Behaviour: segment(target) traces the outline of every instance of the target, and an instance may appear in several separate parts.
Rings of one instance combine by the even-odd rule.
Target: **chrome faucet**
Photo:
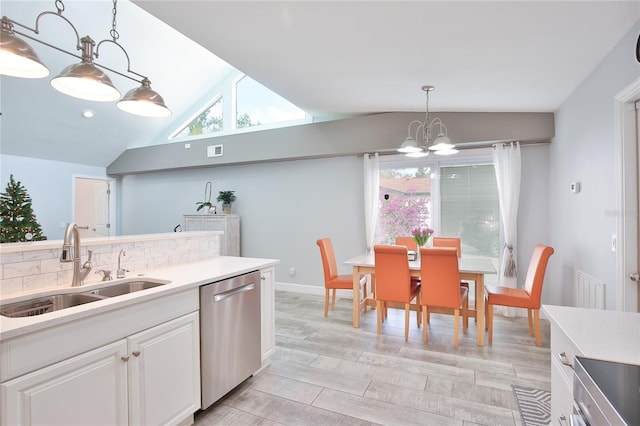
[[[92,250],[88,250],[88,260],[80,267],[81,257],[80,252],[81,244],[77,225],[73,223],[69,223],[66,228],[60,260],[60,262],[65,263],[73,262],[73,269],[72,286],[82,286],[86,277],[92,269],[91,258],[92,260]],[[73,238],[73,253],[71,253],[72,245],[71,239]]]
[[[125,256],[126,252],[122,249],[121,249],[118,256],[117,275],[118,279],[127,277],[125,273],[130,271],[123,268],[121,268],[121,256]]]

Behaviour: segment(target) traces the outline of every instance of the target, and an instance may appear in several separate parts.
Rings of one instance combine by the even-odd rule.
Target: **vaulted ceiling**
[[[200,108],[215,85],[233,66],[308,112],[318,115],[350,115],[392,111],[424,111],[425,96],[420,87],[426,83],[437,87],[430,100],[432,111],[555,111],[640,18],[640,1],[408,1],[237,1],[119,0],[117,26],[121,43],[129,54],[132,69],[151,78],[153,88],[161,94],[174,114],[168,119],[139,118],[120,111],[114,104],[83,101],[60,94],[50,87],[49,80],[76,59],[34,42],[29,42],[50,69],[52,76],[38,81],[0,76],[1,153],[107,167],[126,148],[166,142],[167,129],[175,129]],[[110,38],[112,1],[66,0],[64,15],[77,26],[81,37],[87,33],[97,40]],[[0,13],[32,27],[39,12],[55,9],[53,1],[0,0]],[[67,25],[54,17],[42,17],[40,39],[72,49],[76,38]],[[122,52],[104,50],[97,61],[121,70],[127,66]],[[109,75],[122,94],[137,85],[123,77]],[[88,108],[96,113],[92,120],[83,119],[80,114]]]

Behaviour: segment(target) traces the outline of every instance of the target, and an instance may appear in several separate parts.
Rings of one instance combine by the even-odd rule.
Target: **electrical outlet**
[[[617,252],[617,236],[616,234],[612,234],[611,239],[611,251],[613,252]]]
[[[293,267],[292,266],[289,270],[289,275],[291,276],[295,276],[296,272],[295,268]]]

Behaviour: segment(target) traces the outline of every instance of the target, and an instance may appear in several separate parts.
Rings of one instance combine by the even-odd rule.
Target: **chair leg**
[[[541,332],[540,327],[539,310],[535,309],[533,313],[534,314],[535,330],[536,344],[539,348],[542,344],[541,339]]]
[[[532,311],[531,309],[527,309],[528,316],[528,320],[529,330],[531,336],[534,336],[534,332],[532,318]]]
[[[419,301],[420,300],[416,298],[417,308],[416,313],[416,317],[417,327],[420,328],[421,324],[421,311]]]
[[[335,306],[336,296],[337,290],[336,289],[332,289],[332,304],[331,309],[332,311],[335,310]]]
[[[377,334],[379,335],[381,332],[382,311],[382,302],[379,300],[376,301],[377,309]]]
[[[422,306],[423,326],[423,341],[426,342],[427,342],[427,317],[428,313],[427,306],[425,305],[423,306]]]
[[[329,295],[330,289],[326,288],[325,289],[325,294],[324,313],[324,317],[327,317],[328,313]]]
[[[366,314],[367,310],[367,304],[366,302],[368,294],[367,293],[367,285],[366,280],[363,286],[363,293],[364,311]]]
[[[456,308],[454,311],[454,347],[458,348],[459,334],[459,323],[460,309]]]
[[[493,314],[494,312],[493,305],[488,304],[486,305],[487,309],[487,314],[486,319],[488,330],[488,343],[492,345],[493,329]]]
[[[463,301],[463,308],[462,312],[463,318],[463,329],[464,333],[466,333],[468,328],[468,313],[469,305],[468,298]]]
[[[410,318],[410,303],[405,303],[405,330],[404,334],[405,340],[406,342],[408,339],[409,324]]]

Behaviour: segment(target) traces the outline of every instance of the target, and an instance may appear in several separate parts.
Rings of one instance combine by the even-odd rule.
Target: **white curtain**
[[[499,200],[505,243],[502,255],[499,276],[500,285],[509,287],[517,288],[516,252],[517,242],[517,221],[521,176],[521,163],[520,146],[518,142],[512,142],[507,144],[501,143],[496,145],[494,151],[494,162]],[[508,316],[515,316],[515,308],[502,308],[502,314]]]
[[[371,158],[369,154],[364,154],[364,206],[367,253],[371,253],[373,249],[376,228],[377,224],[379,205],[379,157],[377,152]]]

